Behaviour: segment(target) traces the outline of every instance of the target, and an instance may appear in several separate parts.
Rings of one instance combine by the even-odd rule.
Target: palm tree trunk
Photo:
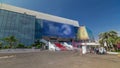
[[[12,48],[12,43],[9,43],[10,45],[11,50],[13,47]]]

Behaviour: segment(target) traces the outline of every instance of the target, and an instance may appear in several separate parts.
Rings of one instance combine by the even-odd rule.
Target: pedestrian
[[[95,48],[94,51],[95,49],[95,54],[99,54],[99,48]]]

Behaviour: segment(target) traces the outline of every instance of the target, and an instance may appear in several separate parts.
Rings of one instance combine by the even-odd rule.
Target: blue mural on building
[[[90,40],[93,41],[94,41],[94,37],[93,33],[90,29],[86,27],[87,32]]]
[[[49,21],[45,21],[44,19],[43,24],[43,26],[42,31],[43,35],[48,36],[53,36],[65,38],[75,38],[76,33],[75,32],[75,27],[71,25],[59,23]]]

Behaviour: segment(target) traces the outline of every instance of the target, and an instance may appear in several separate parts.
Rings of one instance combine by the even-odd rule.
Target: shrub
[[[20,43],[21,44],[18,44],[16,48],[25,48],[25,45]]]
[[[4,47],[3,45],[3,49],[9,49],[11,47],[9,45],[5,45]]]
[[[26,48],[32,48],[31,44],[30,46],[26,46]]]
[[[36,48],[37,49],[41,48],[41,45],[37,45]]]
[[[4,43],[0,42],[0,49],[2,49],[3,45],[2,44]]]
[[[116,52],[120,52],[120,49],[116,51]]]

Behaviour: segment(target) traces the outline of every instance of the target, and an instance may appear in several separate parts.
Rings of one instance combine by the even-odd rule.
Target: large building
[[[35,40],[43,38],[49,40],[53,38],[56,40],[60,40],[61,39],[63,40],[68,39],[72,39],[76,38],[77,29],[79,26],[79,25],[78,21],[68,19],[52,15],[39,12],[35,11],[22,8],[13,6],[6,4],[0,4],[0,38],[2,38],[7,37],[12,35],[16,37],[19,41],[19,42],[24,44],[26,45],[30,45],[34,43],[35,41]]]

